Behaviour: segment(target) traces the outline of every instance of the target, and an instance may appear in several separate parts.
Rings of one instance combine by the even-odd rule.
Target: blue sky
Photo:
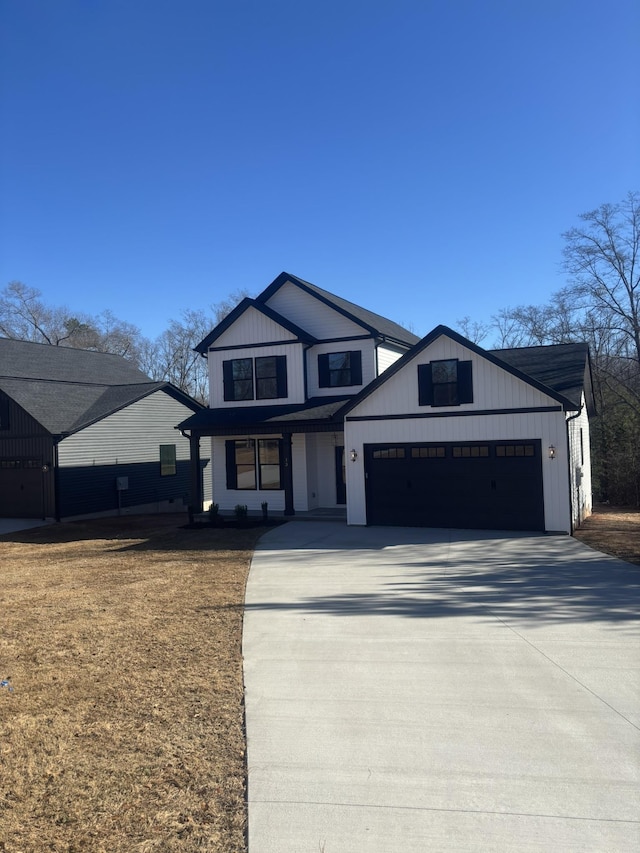
[[[440,322],[453,326],[464,315],[483,322],[502,307],[543,302],[561,286],[561,233],[577,223],[579,214],[640,188],[638,73],[640,4],[633,0],[235,0],[0,0],[0,286],[17,279],[42,291],[45,301],[96,314],[107,308],[153,337],[186,308],[206,308],[241,288],[257,294],[284,269],[424,334]]]

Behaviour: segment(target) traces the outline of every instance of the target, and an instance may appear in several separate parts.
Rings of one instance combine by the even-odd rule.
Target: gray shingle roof
[[[170,390],[184,397],[185,402],[190,399],[165,382],[153,382],[140,370],[120,356],[75,349],[0,338],[0,388],[49,432],[55,435],[74,432],[160,389]],[[198,405],[192,400],[194,409]]]
[[[588,345],[584,343],[572,343],[507,349],[489,350],[492,354],[513,367],[564,396],[580,407],[583,390],[589,404],[591,395]]]
[[[261,302],[266,302],[273,293],[286,282],[290,281],[315,295],[327,304],[331,305],[344,314],[348,316],[384,337],[410,346],[416,344],[420,338],[397,323],[345,299],[335,295],[315,285],[289,273],[283,272],[255,300]]]

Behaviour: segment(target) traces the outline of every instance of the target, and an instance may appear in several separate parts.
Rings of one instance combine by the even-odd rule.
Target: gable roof
[[[588,345],[584,343],[562,344],[492,350],[488,351],[504,362],[535,379],[544,385],[565,396],[579,408],[584,391],[588,413],[594,416],[595,410],[592,387],[591,366]]]
[[[316,338],[268,306],[246,296],[194,349],[194,350],[204,355],[215,341],[243,314],[250,308],[253,308],[261,313],[290,332],[300,341],[312,344],[316,342]]]
[[[378,337],[407,346],[412,346],[419,342],[420,338],[400,325],[378,314],[320,288],[313,284],[286,272],[282,272],[255,300],[264,304],[288,281],[332,308],[341,314],[364,328],[370,333]]]
[[[581,404],[581,393],[585,392],[589,413],[595,412],[591,388],[590,364],[587,344],[583,343],[560,345],[564,351],[556,353],[540,351],[545,350],[555,350],[557,346],[523,348],[522,352],[518,350],[485,350],[445,325],[439,325],[430,332],[412,349],[406,353],[358,394],[346,403],[339,414],[345,415],[441,336],[446,336],[559,402],[566,411],[579,411]]]
[[[202,408],[200,404],[167,382],[155,382],[125,359],[116,355],[0,338],[0,389],[54,436],[73,433],[161,389],[194,410]]]

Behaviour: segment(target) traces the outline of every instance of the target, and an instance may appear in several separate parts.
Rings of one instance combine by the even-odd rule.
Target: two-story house
[[[287,516],[316,509],[346,506],[348,524],[387,524],[571,531],[591,510],[588,414],[593,412],[588,349],[583,343],[488,352],[442,325],[421,340],[399,325],[285,272],[254,299],[245,299],[196,347],[209,361],[210,405],[179,425],[191,441],[193,509],[202,508],[201,441],[211,439],[213,499],[224,512],[241,503],[257,513],[266,501],[270,510]]]

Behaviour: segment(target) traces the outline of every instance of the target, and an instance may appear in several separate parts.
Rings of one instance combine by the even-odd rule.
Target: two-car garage
[[[539,439],[511,441],[369,444],[364,444],[365,483],[368,524],[514,530],[545,530],[541,444]]]

